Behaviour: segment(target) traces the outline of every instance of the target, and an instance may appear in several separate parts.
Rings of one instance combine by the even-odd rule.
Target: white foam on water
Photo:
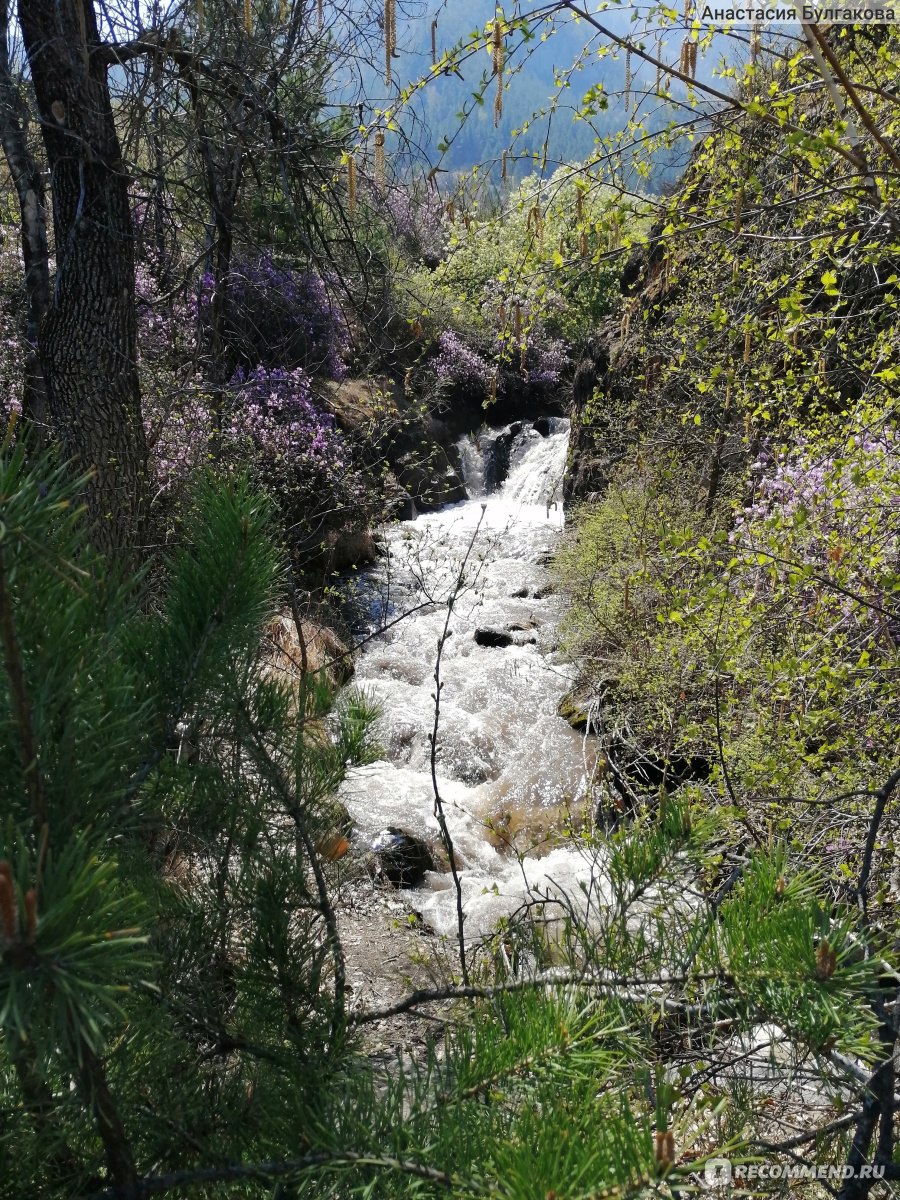
[[[409,611],[408,615],[366,643],[358,659],[354,685],[368,691],[384,709],[380,729],[384,760],[351,773],[340,794],[366,842],[389,824],[438,842],[430,766],[430,736],[434,719],[434,671],[437,646],[447,618],[447,601],[466,559],[465,582],[453,608],[441,666],[442,688],[438,748],[438,783],[461,872],[468,936],[480,935],[519,906],[531,888],[563,889],[577,895],[592,877],[591,861],[566,847],[520,864],[488,841],[485,820],[506,812],[523,817],[579,800],[586,786],[582,739],[557,713],[558,702],[572,684],[572,672],[556,651],[561,609],[559,600],[545,591],[551,581],[546,562],[557,544],[564,525],[561,488],[568,447],[568,421],[551,419],[547,436],[528,426],[509,441],[509,475],[497,491],[400,524],[389,530],[386,557],[368,572],[360,585],[375,629]],[[425,886],[408,897],[439,932],[455,930],[455,896],[450,875],[433,873]],[[511,625],[516,643],[500,649],[475,643],[475,630],[486,627],[504,632]],[[463,463],[478,490],[486,477],[468,438]]]

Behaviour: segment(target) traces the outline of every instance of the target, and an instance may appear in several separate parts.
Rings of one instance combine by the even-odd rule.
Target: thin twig
[[[348,1151],[331,1153],[325,1152],[289,1160],[258,1163],[235,1163],[222,1166],[179,1171],[162,1176],[152,1176],[139,1180],[129,1189],[115,1187],[91,1194],[86,1200],[135,1200],[175,1189],[214,1183],[236,1183],[248,1180],[264,1181],[293,1176],[321,1167],[366,1166],[395,1171],[431,1182],[448,1189],[473,1191],[473,1186],[448,1174],[410,1160]]]
[[[457,936],[462,981],[464,985],[470,984],[466,956],[464,930],[465,914],[463,908],[462,887],[457,866],[454,846],[445,815],[437,777],[437,752],[440,717],[440,701],[443,685],[441,678],[441,667],[443,651],[451,632],[449,628],[454,606],[465,584],[465,572],[484,518],[486,505],[482,504],[479,518],[462,561],[456,580],[447,602],[447,612],[442,632],[438,640],[434,674],[435,683],[433,728],[429,736],[430,746],[430,765],[434,802],[434,813],[439,825],[444,846],[447,853],[456,894]]]

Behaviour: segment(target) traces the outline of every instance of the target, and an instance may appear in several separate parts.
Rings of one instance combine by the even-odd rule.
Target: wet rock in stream
[[[379,870],[393,886],[405,888],[417,887],[422,883],[427,872],[436,869],[430,850],[424,841],[396,827],[390,826],[383,830],[370,846]]]
[[[536,631],[537,627],[536,622],[522,622],[510,624],[502,628],[496,627],[478,627],[474,633],[475,644],[485,647],[494,648],[505,648],[511,646],[533,645],[537,643]]]

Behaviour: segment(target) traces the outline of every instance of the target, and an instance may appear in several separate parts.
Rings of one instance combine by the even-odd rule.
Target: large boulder
[[[403,499],[402,515],[411,516],[414,512],[426,512],[466,498],[451,427],[423,411],[405,392],[402,386],[386,377],[325,383],[322,400],[341,428],[355,444],[358,452],[372,474],[383,481],[384,463],[389,465],[391,477],[390,484],[384,488],[388,502],[399,494]]]

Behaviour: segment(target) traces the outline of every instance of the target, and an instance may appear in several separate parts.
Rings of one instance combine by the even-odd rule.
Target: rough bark
[[[18,13],[29,63],[50,173],[57,266],[50,306],[41,326],[39,346],[46,382],[51,422],[76,470],[93,473],[85,494],[96,545],[114,554],[134,545],[143,516],[147,452],[141,417],[136,340],[133,233],[126,176],[116,132],[104,62],[92,0],[19,0]]]
[[[15,189],[19,207],[26,301],[25,339],[27,347],[22,404],[24,416],[42,439],[47,419],[47,400],[46,383],[38,349],[39,330],[50,303],[50,283],[46,199],[43,173],[28,144],[28,111],[12,68],[9,45],[10,19],[10,1],[2,0],[0,4],[0,140]]]

